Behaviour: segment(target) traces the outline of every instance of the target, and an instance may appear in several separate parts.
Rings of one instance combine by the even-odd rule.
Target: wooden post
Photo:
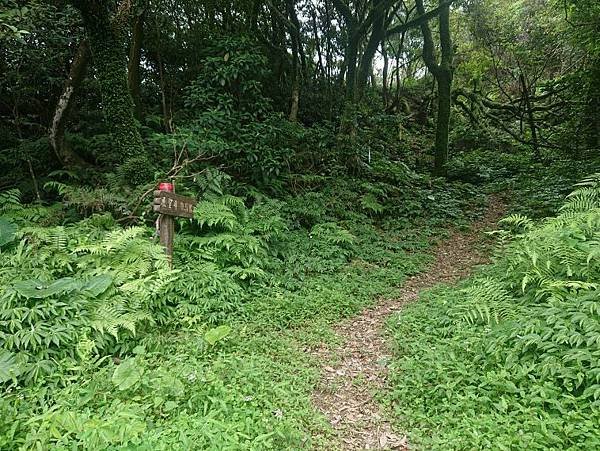
[[[159,224],[160,244],[164,247],[167,258],[169,262],[169,265],[172,269],[173,253],[174,227],[174,219],[172,216],[165,214],[161,214],[159,217]]]
[[[168,258],[170,267],[172,267],[173,253],[174,227],[174,217],[178,217],[193,218],[193,210],[197,202],[195,199],[178,195],[168,191],[156,190],[154,193],[153,211],[160,214],[158,222],[159,226],[160,243],[164,248]]]

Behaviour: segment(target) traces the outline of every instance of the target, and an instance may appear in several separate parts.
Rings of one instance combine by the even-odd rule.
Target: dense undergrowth
[[[600,445],[600,435],[597,427],[600,422],[600,304],[598,297],[600,226],[599,181],[596,175],[583,183],[566,200],[556,216],[535,222],[517,213],[502,221],[505,230],[499,234],[508,242],[493,264],[485,268],[471,280],[457,287],[442,287],[429,291],[421,300],[390,320],[389,327],[397,347],[397,356],[392,369],[392,391],[386,399],[395,407],[401,427],[410,432],[414,442],[426,449],[597,449]]]
[[[0,403],[0,448],[171,449],[301,449],[327,440],[326,425],[310,404],[310,395],[317,373],[302,351],[309,345],[332,338],[328,325],[382,296],[392,296],[408,275],[418,272],[427,261],[426,250],[432,238],[440,235],[446,222],[466,222],[484,203],[473,185],[425,178],[398,166],[406,182],[420,189],[410,190],[384,182],[321,177],[311,177],[311,186],[275,200],[257,192],[242,197],[206,190],[195,211],[195,219],[179,221],[173,271],[169,268],[151,228],[140,225],[123,229],[109,212],[92,213],[85,189],[49,184],[68,198],[64,203],[23,204],[17,190],[2,192],[0,292],[0,381],[4,390]],[[109,202],[99,208],[111,209]]]
[[[200,185],[205,187],[193,220],[180,220],[176,237],[174,269],[170,270],[150,226],[121,227],[118,194],[56,183],[46,184],[50,193],[58,189],[63,203],[23,203],[17,190],[2,192],[0,222],[0,286],[0,380],[4,389],[0,405],[0,449],[45,448],[222,449],[300,449],[309,446],[328,448],[327,425],[311,405],[310,396],[318,375],[316,368],[303,351],[309,346],[334,340],[329,324],[358,311],[381,296],[393,296],[406,277],[423,269],[428,260],[427,249],[432,240],[443,239],[446,224],[465,225],[484,205],[483,192],[498,189],[488,179],[474,178],[471,183],[447,182],[414,173],[401,164],[386,162],[373,165],[369,177],[294,176],[287,194],[274,198],[244,186],[220,188],[218,170],[206,171]],[[486,318],[504,318],[507,287],[494,288],[488,278],[482,286],[495,296],[478,311],[460,307],[462,316],[451,318],[429,300],[411,311],[398,334],[407,349],[429,348],[431,338],[444,339],[455,323],[462,332],[486,334],[490,325],[472,326]],[[418,393],[429,394],[430,383],[411,376],[411,381],[399,380],[395,395],[418,410]],[[483,156],[465,154],[455,162],[470,174],[480,173]],[[515,194],[531,189],[538,181],[522,172],[513,185]],[[407,368],[416,375],[434,376],[420,354]],[[540,195],[540,213],[561,198],[561,191],[549,190]],[[572,161],[567,172],[559,165],[548,172],[575,173],[585,167]],[[453,296],[465,297],[450,290],[430,298],[443,303]],[[464,430],[456,429],[466,447],[474,441]],[[469,360],[468,373],[477,378],[476,364]],[[432,362],[443,364],[437,353],[430,353]],[[452,342],[462,350],[463,337]],[[443,420],[460,418],[453,411]],[[438,315],[448,323],[441,330]],[[519,302],[519,312],[528,312]],[[460,378],[447,383],[460,384]]]
[[[65,2],[1,0],[0,19],[0,449],[333,449],[326,423],[309,401],[318,374],[304,349],[335,340],[330,325],[384,296],[392,298],[408,276],[426,268],[429,244],[444,237],[448,227],[464,227],[483,210],[486,194],[500,191],[513,202],[514,215],[497,237],[509,246],[500,260],[464,289],[437,290],[391,325],[402,353],[391,401],[399,401],[419,444],[442,448],[599,446],[592,427],[598,419],[597,203],[594,188],[575,196],[558,218],[551,219],[576,180],[598,171],[600,85],[597,0],[517,1],[486,0],[465,2],[333,1],[214,2],[146,0],[69,0]],[[179,193],[199,201],[192,220],[177,220],[173,269],[160,249],[150,197],[158,182],[173,181]]]

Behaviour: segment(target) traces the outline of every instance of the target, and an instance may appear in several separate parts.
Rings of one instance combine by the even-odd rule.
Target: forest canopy
[[[173,165],[172,148],[202,162],[185,166],[187,173],[226,163],[237,176],[256,184],[333,162],[350,169],[364,160],[365,147],[361,130],[385,121],[387,128],[381,138],[386,148],[398,148],[397,131],[408,130],[409,145],[419,147],[418,167],[434,167],[437,174],[446,174],[449,150],[460,150],[468,140],[490,140],[503,151],[519,145],[534,152],[537,158],[581,154],[597,149],[600,135],[598,119],[598,5],[593,1],[446,1],[437,3],[385,1],[267,2],[123,1],[5,1],[0,24],[2,82],[0,111],[4,165],[14,169],[2,184],[31,183],[31,171],[44,181],[50,171],[68,167],[105,168],[131,185],[151,182],[157,174],[167,175]],[[418,136],[433,134],[435,140],[418,141]],[[416,155],[399,155],[407,162]],[[269,135],[286,137],[269,140]]]

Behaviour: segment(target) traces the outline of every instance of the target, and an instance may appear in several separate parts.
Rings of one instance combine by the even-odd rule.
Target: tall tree
[[[128,0],[123,0],[115,7],[113,2],[109,0],[71,0],[73,4],[81,13],[90,44],[91,52],[101,91],[103,108],[112,137],[113,145],[117,150],[117,163],[121,163],[132,157],[141,156],[144,151],[141,135],[134,117],[134,103],[128,88],[127,65],[124,43],[132,3]]]
[[[288,28],[290,36],[292,52],[292,84],[291,103],[289,116],[289,120],[294,122],[298,120],[298,115],[300,91],[300,81],[301,77],[300,62],[300,55],[303,54],[302,49],[302,45],[300,29],[300,24],[295,9],[295,0],[286,0],[286,9],[288,16]]]
[[[65,144],[65,129],[69,114],[73,104],[75,93],[80,86],[85,76],[89,60],[89,46],[87,40],[82,40],[79,44],[72,62],[68,77],[64,85],[63,91],[57,103],[50,128],[49,135],[49,139],[50,143],[61,163],[68,164],[75,162],[80,162],[80,160]]]
[[[373,59],[378,48],[385,36],[385,27],[387,10],[386,9],[387,4],[386,0],[372,0],[373,15],[372,24],[372,30],[361,58],[358,70],[357,81],[357,95],[361,96],[367,84],[368,78],[371,72]]]
[[[146,11],[146,5],[141,5],[138,11],[135,12],[133,20],[132,35],[129,52],[128,69],[128,84],[135,107],[134,112],[137,119],[141,119],[142,115],[141,88],[141,82],[140,67],[142,52],[142,43],[144,32],[144,26]]]
[[[427,21],[421,22],[421,29],[423,37],[423,58],[427,67],[434,77],[437,85],[438,101],[435,144],[434,173],[438,175],[446,175],[446,166],[448,158],[448,143],[452,93],[452,83],[454,70],[453,65],[453,51],[450,28],[450,6],[439,0],[440,4],[439,19],[439,35],[441,58],[438,62],[431,29]],[[423,0],[416,0],[417,11],[421,17],[425,14]]]

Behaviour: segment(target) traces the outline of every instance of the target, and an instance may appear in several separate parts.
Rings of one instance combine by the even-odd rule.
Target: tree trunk
[[[349,35],[350,35],[345,57],[346,75],[346,101],[354,101],[356,92],[355,90],[356,82],[356,70],[358,55],[358,50],[359,40],[358,36],[354,36],[353,31],[349,29]]]
[[[292,72],[291,95],[291,103],[290,107],[289,120],[293,122],[297,122],[298,118],[300,85],[299,78],[300,78],[299,69],[298,58],[297,43],[296,39],[292,35]]]
[[[96,70],[102,96],[103,109],[112,138],[112,144],[115,150],[113,158],[118,165],[133,157],[141,156],[144,151],[141,135],[134,117],[134,104],[128,88],[127,77],[127,64],[123,41],[124,32],[127,24],[127,9],[125,4],[118,5],[114,16],[110,17],[110,2],[106,0],[72,0],[73,5],[81,12],[85,28],[88,35],[93,60]]]
[[[395,80],[396,84],[395,89],[395,97],[394,102],[398,104],[400,97],[400,89],[401,85],[400,80],[400,54],[396,54],[395,75]]]
[[[438,90],[438,105],[434,159],[434,175],[445,176],[448,157],[448,142],[451,107],[451,93],[453,74],[453,51],[450,30],[450,14],[449,5],[443,0],[439,0],[439,35],[441,54],[440,64],[437,62],[431,29],[426,21],[420,24],[423,37],[423,59],[428,70],[433,74]],[[425,15],[423,0],[416,0],[416,7],[420,17]]]
[[[590,112],[592,127],[591,133],[589,135],[589,147],[595,147],[596,149],[600,149],[600,58],[596,58],[594,65],[590,87],[589,98]]]
[[[157,49],[157,62],[159,73],[160,84],[161,100],[163,115],[164,128],[167,133],[173,133],[173,126],[171,106],[168,100],[167,91],[167,84],[165,75],[164,66],[160,49]]]
[[[316,14],[314,10],[311,13],[312,24],[313,38],[315,42],[315,50],[317,54],[317,62],[318,64],[317,69],[315,72],[315,79],[317,79],[321,76],[326,76],[323,60],[323,55],[321,44],[321,40],[319,36],[319,30],[317,25]]]
[[[290,121],[295,122],[298,120],[299,101],[300,91],[300,71],[299,64],[301,47],[300,36],[300,25],[295,12],[295,0],[286,0],[286,6],[287,12],[291,25],[289,28],[292,52],[292,68],[291,99],[289,118]]]
[[[252,33],[256,33],[258,30],[258,24],[259,14],[262,2],[258,0],[254,0],[252,3],[249,28]]]
[[[519,77],[522,88],[522,90],[526,111],[527,117],[527,121],[531,132],[532,144],[534,152],[535,158],[539,161],[541,157],[536,124],[534,115],[529,94],[529,88],[527,85],[524,75],[521,73]]]
[[[88,41],[82,40],[79,45],[72,62],[68,78],[65,82],[62,94],[57,104],[50,129],[49,134],[49,141],[61,163],[68,165],[72,163],[82,163],[82,160],[65,145],[65,128],[69,113],[72,107],[75,92],[81,84],[84,78],[90,57]]]
[[[300,90],[299,83],[298,79],[299,79],[297,71],[293,76],[290,111],[289,116],[289,120],[293,122],[298,122],[299,99],[299,95]]]
[[[385,14],[383,2],[380,0],[374,2],[375,16],[373,22],[373,29],[361,58],[357,79],[357,85],[356,89],[357,97],[361,97],[367,84],[368,78],[372,71],[372,63],[378,47],[385,37]]]
[[[144,10],[135,17],[132,32],[132,37],[129,56],[128,69],[128,85],[134,105],[134,114],[137,120],[141,120],[142,116],[141,90],[140,86],[141,82],[140,67],[142,45],[144,26],[144,22],[146,10]]]
[[[436,134],[436,148],[434,166],[434,174],[442,176],[446,175],[446,167],[448,159],[448,142],[451,108],[451,94],[453,75],[453,52],[450,28],[450,7],[446,6],[440,11],[439,18],[439,34],[441,53],[441,61],[437,71],[438,87],[438,116]],[[441,5],[443,0],[438,0]]]
[[[381,45],[381,50],[384,62],[382,74],[382,98],[385,109],[389,105],[388,84],[389,59],[386,48],[386,44],[384,40]]]
[[[451,91],[452,75],[443,70],[437,77],[438,93],[438,105],[436,131],[434,165],[434,174],[442,176],[446,176],[446,166],[448,158],[448,147],[449,127],[451,104]]]
[[[333,97],[332,76],[333,60],[332,56],[331,21],[331,13],[329,3],[330,0],[325,0],[325,26],[323,32],[325,36],[325,53],[327,89],[328,107],[328,120],[332,121],[333,115],[334,100]]]

